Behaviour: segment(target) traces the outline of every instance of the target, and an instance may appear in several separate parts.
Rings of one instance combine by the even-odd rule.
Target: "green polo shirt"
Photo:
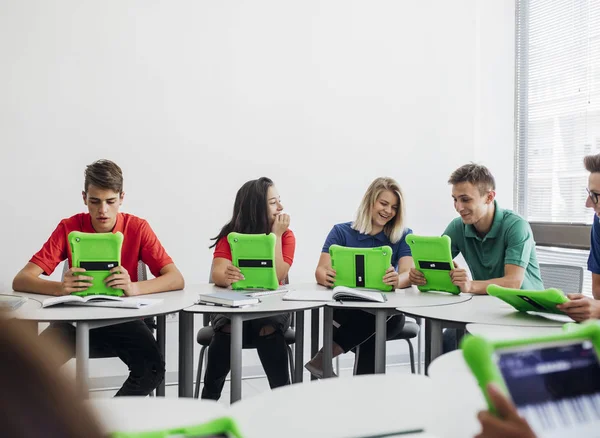
[[[494,200],[495,211],[493,223],[491,229],[483,238],[478,235],[474,225],[465,225],[460,217],[453,220],[448,226],[443,234],[448,235],[451,239],[452,258],[461,253],[469,266],[474,280],[486,280],[503,277],[505,273],[504,269],[506,264],[516,265],[526,269],[521,289],[526,290],[543,290],[544,288],[536,255],[534,238],[529,223],[524,219],[512,211],[499,208]]]

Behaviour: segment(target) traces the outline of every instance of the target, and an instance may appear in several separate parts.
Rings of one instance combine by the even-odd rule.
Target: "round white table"
[[[42,304],[44,300],[51,297],[44,295],[9,291],[8,293],[28,297],[28,302],[10,314],[17,319],[38,323],[43,322],[67,322],[76,324],[76,382],[83,394],[87,398],[88,388],[89,344],[89,330],[96,328],[118,324],[147,317],[164,315],[179,312],[184,308],[192,305],[198,298],[194,292],[185,290],[152,294],[143,297],[155,299],[162,301],[140,309],[134,309],[61,305],[43,308]],[[165,333],[164,318],[163,323],[158,326],[157,335],[159,343],[164,347]]]
[[[283,387],[265,392],[231,406],[229,411],[238,424],[245,438],[268,438],[345,437],[357,437],[411,430],[425,429],[428,434],[416,434],[418,438],[437,436],[446,437],[444,423],[449,420],[446,416],[443,405],[439,403],[438,390],[432,381],[425,376],[408,374],[355,376],[351,378],[326,379],[321,381]]]
[[[91,399],[85,402],[97,417],[106,435],[116,432],[133,432],[156,431],[181,427],[194,426],[216,418],[229,415],[227,408],[223,405],[214,401],[201,401],[182,398],[161,398],[123,397],[105,398]]]
[[[447,423],[455,429],[456,436],[472,437],[478,433],[481,428],[476,418],[477,413],[482,410],[487,410],[485,399],[474,377],[463,358],[462,350],[456,350],[440,356],[430,363],[429,376],[440,389],[442,399],[446,400],[446,409],[454,421]]]
[[[323,373],[325,378],[333,376],[332,363],[333,309],[359,309],[375,314],[375,373],[385,373],[386,360],[386,322],[388,316],[397,313],[398,307],[406,308],[437,307],[468,302],[472,298],[472,294],[464,294],[456,295],[440,292],[421,293],[415,286],[385,293],[387,301],[383,303],[346,301],[342,302],[336,301],[328,302],[324,310],[323,347]],[[325,286],[316,286],[325,290]]]
[[[473,323],[488,324],[508,326],[537,327],[561,327],[565,322],[517,311],[513,307],[494,297],[486,295],[474,295],[470,300],[456,305],[442,306],[416,307],[400,306],[397,310],[414,317],[422,317],[427,320],[425,329],[426,343],[425,362],[427,367],[434,359],[442,354],[442,333],[444,327],[448,327],[464,329],[466,324]]]
[[[535,327],[509,326],[486,324],[478,324],[474,323],[466,325],[466,330],[470,333],[474,335],[482,336],[491,340],[517,339],[522,338],[538,337],[563,333],[562,327]]]
[[[227,315],[231,322],[231,387],[230,400],[232,404],[241,399],[242,355],[243,321],[257,319],[283,313],[295,312],[295,331],[296,335],[295,352],[295,371],[294,382],[302,382],[304,339],[304,310],[317,309],[324,306],[325,302],[299,301],[287,301],[283,299],[284,293],[260,297],[261,302],[257,305],[237,308],[220,306],[202,305],[194,305],[183,310],[180,315],[180,340],[179,397],[191,397],[193,388],[193,344],[194,340],[193,313],[211,314],[216,313]],[[197,300],[200,293],[210,293],[227,290],[212,284],[191,286],[196,295]],[[309,285],[295,285],[291,284],[281,287],[287,290],[307,288]],[[192,332],[191,336],[181,332],[183,326],[186,332]]]

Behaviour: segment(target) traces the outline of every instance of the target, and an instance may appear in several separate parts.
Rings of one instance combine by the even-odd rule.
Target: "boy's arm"
[[[91,286],[92,277],[84,276],[74,276],[74,272],[85,272],[85,269],[79,268],[72,268],[67,271],[64,276],[63,281],[59,282],[42,279],[40,276],[44,270],[34,263],[28,262],[24,268],[18,272],[13,281],[12,287],[15,291],[57,296],[66,295],[74,292],[83,291]]]
[[[466,270],[458,268],[451,271],[450,273],[453,283],[458,286],[462,292],[478,294],[487,294],[486,290],[488,285],[493,284],[500,286],[509,288],[520,289],[524,278],[525,269],[519,266],[509,264],[505,264],[505,274],[503,277],[486,280],[478,280],[474,281],[469,279]]]
[[[142,295],[161,292],[180,290],[185,287],[184,279],[181,273],[174,263],[172,263],[163,267],[160,271],[160,276],[150,280],[140,281],[133,283],[135,291],[130,295]]]

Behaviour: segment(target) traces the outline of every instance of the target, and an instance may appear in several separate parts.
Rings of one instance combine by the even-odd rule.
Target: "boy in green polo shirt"
[[[461,215],[449,224],[443,234],[448,235],[451,239],[452,258],[462,254],[470,269],[473,279],[469,278],[467,270],[461,268],[455,263],[455,269],[450,272],[451,281],[460,288],[461,292],[479,294],[486,294],[486,287],[491,284],[517,289],[540,290],[544,289],[535,250],[535,244],[529,222],[511,211],[500,208],[495,200],[495,181],[493,176],[485,166],[470,163],[462,166],[453,172],[448,181],[452,186],[452,194],[455,209]],[[447,329],[444,334],[444,352],[455,349],[458,341],[456,330]],[[425,285],[426,281],[422,273],[413,268],[408,275],[411,283],[417,285]]]
[[[451,247],[453,259],[461,252],[470,269],[473,277],[469,278],[466,270],[456,266],[450,273],[452,281],[463,292],[478,294],[486,294],[486,288],[490,283],[506,287],[534,290],[542,290],[543,286],[535,251],[535,244],[529,223],[523,218],[509,210],[500,209],[495,200],[495,179],[485,166],[472,163],[460,167],[452,173],[448,182],[452,185],[452,193],[455,209],[461,216],[453,220],[443,233],[451,238]],[[419,285],[427,284],[423,274],[413,268],[409,277],[412,284]]]

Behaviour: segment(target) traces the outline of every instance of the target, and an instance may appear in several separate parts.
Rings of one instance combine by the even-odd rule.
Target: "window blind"
[[[516,155],[515,209],[529,221],[579,223],[592,223],[592,211],[585,208],[587,180],[587,173],[583,166],[583,156],[600,152],[600,0],[518,0],[516,21]]]

